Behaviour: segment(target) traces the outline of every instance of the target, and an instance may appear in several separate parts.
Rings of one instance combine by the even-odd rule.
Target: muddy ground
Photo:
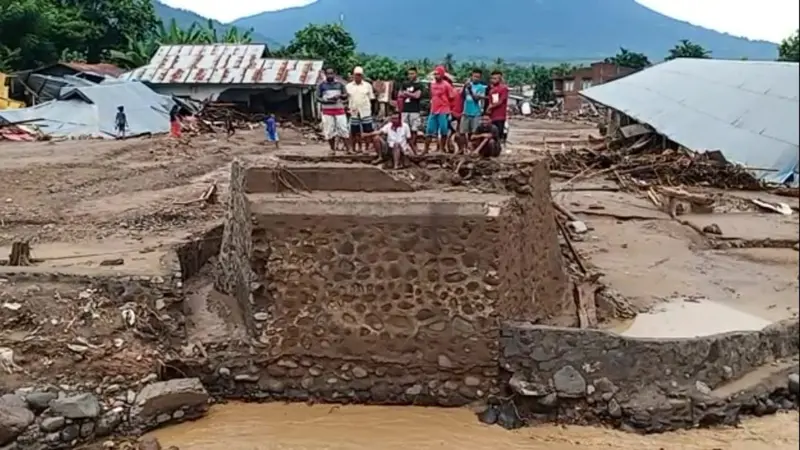
[[[261,131],[240,131],[230,139],[206,135],[179,142],[163,137],[114,141],[77,141],[21,143],[0,142],[0,178],[5,181],[0,198],[0,259],[4,259],[13,240],[30,239],[41,270],[76,270],[86,274],[123,272],[147,275],[158,273],[163,247],[222,219],[222,204],[189,203],[216,181],[223,200],[226,192],[228,164],[236,157],[255,162],[274,159],[275,149],[264,145]],[[578,251],[603,273],[605,283],[629,298],[638,311],[656,311],[669,302],[712,302],[766,321],[775,321],[798,313],[798,252],[789,245],[778,248],[730,248],[713,242],[658,210],[643,196],[622,192],[611,182],[600,180],[569,182],[553,179],[554,199],[583,219],[590,230],[576,237]],[[77,363],[112,374],[147,375],[159,356],[141,345],[135,332],[126,327],[118,310],[99,294],[53,283],[7,283],[0,272],[0,348],[24,341],[27,355],[16,355],[25,371],[14,375],[18,382],[41,373],[66,371]],[[799,200],[760,193],[725,192],[721,201],[725,214],[681,217],[704,226],[710,221],[719,225],[725,238],[743,247],[776,247],[764,239],[795,238],[800,232],[797,213],[787,217],[757,210],[748,202],[752,198],[785,202],[796,209]],[[598,134],[593,124],[530,119],[514,121],[506,158],[516,158],[583,145]],[[282,130],[282,153],[326,154],[325,146],[293,128]],[[77,339],[104,345],[101,357],[88,358],[68,349]],[[121,257],[123,266],[107,266],[102,263]],[[631,324],[617,324],[623,331]]]

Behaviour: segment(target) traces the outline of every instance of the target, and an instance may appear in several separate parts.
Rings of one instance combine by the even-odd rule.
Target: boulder
[[[101,408],[97,399],[94,395],[87,393],[83,393],[53,400],[49,404],[52,415],[62,416],[71,419],[97,418],[100,414]]]
[[[3,445],[13,440],[23,432],[29,426],[34,422],[35,416],[30,410],[24,407],[9,405],[0,403],[0,445]]]
[[[52,392],[44,391],[33,391],[25,396],[25,400],[27,401],[28,405],[33,411],[37,412],[41,412],[48,408],[50,402],[54,400],[58,397],[56,393]]]
[[[149,384],[138,393],[135,403],[130,412],[131,421],[139,423],[147,422],[161,414],[171,414],[175,411],[182,408],[199,409],[205,409],[209,399],[209,395],[198,378],[184,378]]]

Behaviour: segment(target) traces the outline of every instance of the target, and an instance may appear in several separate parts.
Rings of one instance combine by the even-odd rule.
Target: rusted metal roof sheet
[[[141,81],[156,84],[257,84],[314,86],[320,78],[323,65],[322,60],[287,60],[261,58],[266,52],[266,45],[247,45],[216,44],[212,45],[176,45],[160,47],[148,65],[123,75],[123,79]]]

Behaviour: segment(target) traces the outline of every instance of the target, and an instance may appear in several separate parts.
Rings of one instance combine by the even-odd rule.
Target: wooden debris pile
[[[746,168],[728,163],[712,153],[696,153],[683,149],[661,149],[651,142],[651,138],[647,136],[631,145],[620,145],[620,141],[613,141],[596,144],[589,148],[574,149],[550,154],[551,170],[564,176],[582,178],[601,176],[612,178],[624,185],[623,179],[632,179],[638,185],[689,186],[703,186],[727,189],[758,190],[764,189],[763,184],[750,173]]]

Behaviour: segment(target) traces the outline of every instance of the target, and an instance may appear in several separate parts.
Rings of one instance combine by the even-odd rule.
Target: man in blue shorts
[[[456,96],[453,86],[445,80],[446,72],[444,66],[436,66],[434,73],[434,81],[430,87],[430,113],[427,120],[426,133],[426,139],[424,153],[428,152],[432,140],[437,138],[437,151],[445,151],[447,139],[450,129],[450,125],[451,103]]]

